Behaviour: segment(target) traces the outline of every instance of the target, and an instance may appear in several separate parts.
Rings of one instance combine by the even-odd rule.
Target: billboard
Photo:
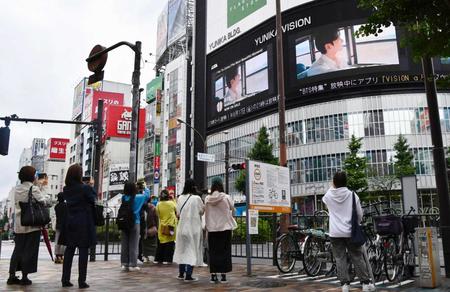
[[[275,16],[276,6],[276,1],[270,0],[207,0],[207,17],[206,52],[208,54],[233,40],[267,20]],[[284,11],[302,4],[314,1],[315,0],[281,0],[281,10]]]
[[[124,183],[128,181],[129,173],[129,165],[127,164],[113,164],[110,166],[109,173],[109,186],[108,190],[111,191],[119,191],[123,190]]]
[[[110,105],[105,111],[104,137],[107,138],[111,137],[126,138],[130,138],[131,132],[131,125],[132,111],[131,107],[119,106]],[[141,139],[144,137],[145,131],[145,109],[140,109],[139,118],[139,125],[138,138]]]
[[[97,118],[98,110],[98,100],[104,100],[104,110],[111,105],[124,105],[124,94],[122,93],[111,92],[101,91],[96,91],[88,89],[86,91],[86,97],[84,102],[83,111],[83,121],[91,122]]]
[[[158,18],[157,23],[157,30],[156,51],[156,59],[160,59],[158,58],[163,54],[167,47],[167,24],[168,10],[168,6],[166,5],[161,13]]]
[[[167,30],[168,34],[167,39],[168,37],[168,45],[170,45],[181,37],[186,34],[186,0],[168,0],[168,20],[167,24],[168,26]]]
[[[420,67],[412,62],[407,50],[399,47],[399,30],[392,26],[376,36],[356,37],[354,33],[367,21],[368,12],[358,8],[356,0],[316,1],[289,9],[283,13],[283,41],[285,77],[286,105],[290,107],[336,99],[365,91],[369,88],[387,90],[402,88],[421,88],[423,84]],[[256,114],[275,110],[278,103],[277,88],[275,17],[247,32],[244,36],[237,39],[207,55],[206,72],[206,87],[207,127],[210,132],[232,123],[240,123]],[[260,12],[258,10],[245,17],[241,22]],[[443,64],[435,70],[442,74]],[[206,27],[208,32],[217,28]],[[269,1],[260,10],[269,5]],[[297,1],[289,1],[291,5]]]
[[[151,103],[156,99],[158,91],[162,89],[162,86],[163,78],[161,74],[160,76],[158,76],[149,82],[146,87],[146,101],[147,103]]]
[[[50,138],[48,142],[49,159],[54,160],[59,160],[64,161],[66,158],[66,149],[67,145],[70,141],[69,139],[61,138]]]
[[[79,116],[82,112],[83,100],[85,92],[85,89],[87,84],[86,79],[82,78],[84,79],[75,87],[74,93],[73,104],[72,119],[74,119]]]

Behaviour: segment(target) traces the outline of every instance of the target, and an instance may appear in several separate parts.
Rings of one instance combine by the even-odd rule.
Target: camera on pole
[[[107,56],[108,56],[107,52],[103,52],[106,48],[100,45],[96,45],[91,51],[89,55],[89,58],[93,58],[87,62],[89,71],[94,72],[94,74],[90,76],[89,77],[88,83],[89,85],[103,80],[104,76],[104,72],[103,69],[107,61]]]

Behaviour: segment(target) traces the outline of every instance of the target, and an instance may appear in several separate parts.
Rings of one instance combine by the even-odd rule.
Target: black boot
[[[7,285],[20,285],[21,283],[20,279],[16,276],[12,274],[11,273],[7,281]]]

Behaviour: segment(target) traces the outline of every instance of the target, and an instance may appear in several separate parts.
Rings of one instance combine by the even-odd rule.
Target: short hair
[[[337,188],[346,187],[347,185],[347,177],[346,172],[342,171],[337,171],[339,172],[336,172],[333,178],[333,183],[336,189]]]
[[[138,191],[137,188],[136,183],[128,181],[124,183],[124,193],[125,195],[134,196],[136,195]]]
[[[160,201],[165,201],[169,200],[169,194],[168,190],[165,189],[160,192],[160,198],[159,196]]]
[[[28,182],[34,182],[35,178],[36,170],[34,167],[30,166],[25,166],[20,169],[18,177],[21,182],[21,183]]]
[[[228,88],[231,88],[231,80],[232,80],[239,74],[238,70],[238,66],[236,65],[226,70],[225,75],[225,80]]]
[[[144,190],[145,188],[145,181],[142,177],[141,179],[138,179],[137,184],[136,182],[137,188],[139,192]]]
[[[315,33],[314,36],[314,40],[317,51],[318,49],[322,54],[326,54],[327,52],[325,45],[329,43],[333,44],[333,41],[337,40],[340,36],[339,30],[336,28],[329,28],[325,29],[322,29]]]
[[[65,185],[68,186],[69,186],[82,183],[82,168],[80,164],[72,164],[68,169],[65,180]]]
[[[196,194],[197,192],[197,188],[196,184],[194,180],[189,178],[185,182],[182,194]]]
[[[222,180],[218,177],[217,177],[212,180],[211,191],[211,193],[215,191],[222,192],[224,192],[224,188]]]

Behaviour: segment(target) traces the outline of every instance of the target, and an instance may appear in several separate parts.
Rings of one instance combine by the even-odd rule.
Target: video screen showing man
[[[348,68],[345,58],[343,54],[343,40],[340,36],[340,31],[336,28],[330,28],[332,29],[322,30],[318,32],[313,36],[316,49],[320,51],[321,55],[311,66],[307,71],[307,75],[308,77],[344,69]]]
[[[239,67],[238,65],[230,68],[225,72],[225,79],[227,87],[225,96],[224,97],[224,105],[225,107],[234,103],[242,98],[241,80],[241,76],[239,71]]]

